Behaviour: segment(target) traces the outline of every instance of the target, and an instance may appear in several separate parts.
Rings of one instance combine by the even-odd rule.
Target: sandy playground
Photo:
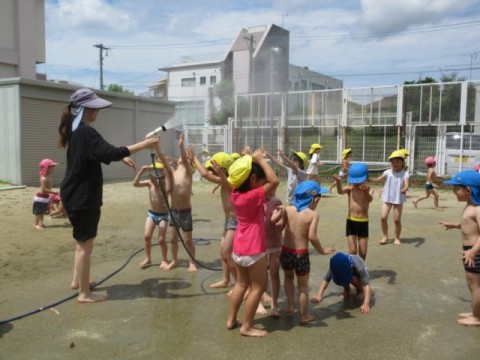
[[[424,192],[422,188],[411,188],[403,216],[402,246],[379,245],[380,234],[378,187],[370,211],[370,240],[367,260],[373,293],[370,314],[360,314],[358,302],[343,303],[338,296],[340,289],[331,283],[323,302],[310,307],[318,321],[307,326],[299,326],[298,314],[291,316],[282,313],[280,319],[258,315],[256,325],[270,332],[265,339],[242,338],[237,330],[226,330],[225,325],[229,302],[222,289],[209,289],[208,285],[220,279],[219,272],[201,268],[194,274],[187,272],[187,255],[182,247],[179,252],[180,266],[166,273],[155,265],[143,270],[138,265],[143,259],[143,243],[142,235],[147,208],[147,189],[134,189],[130,182],[105,184],[102,217],[92,259],[92,279],[100,280],[124,266],[120,271],[98,286],[97,291],[108,295],[109,302],[83,305],[71,300],[46,310],[0,326],[0,359],[143,359],[160,358],[183,359],[283,359],[304,358],[343,359],[352,358],[375,359],[475,359],[480,351],[480,329],[463,327],[456,324],[457,313],[470,310],[470,295],[465,283],[463,268],[459,260],[460,241],[458,231],[444,231],[437,221],[442,220],[458,221],[464,204],[458,203],[450,189],[441,190],[440,204],[444,212],[434,212],[432,199],[423,200],[415,210],[411,200]],[[67,219],[46,219],[47,229],[43,231],[33,230],[31,208],[35,187],[0,192],[0,320],[8,319],[56,302],[72,294],[69,288],[72,273],[74,244]],[[219,198],[210,195],[211,185],[199,181],[194,184],[193,209],[197,259],[211,267],[219,267],[219,238],[223,224]],[[341,251],[347,250],[344,229],[347,201],[343,196],[332,194],[322,198],[318,209],[320,216],[319,238],[324,246],[330,245]],[[316,254],[312,248],[311,262],[310,295],[315,293],[328,265],[328,257]],[[285,186],[283,182],[277,193],[284,200]],[[160,247],[153,247],[153,253],[158,262]],[[281,291],[280,308],[286,303]]]

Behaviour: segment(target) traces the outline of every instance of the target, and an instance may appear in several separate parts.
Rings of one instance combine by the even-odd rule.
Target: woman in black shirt
[[[85,303],[103,301],[107,299],[106,295],[93,294],[90,289],[90,260],[101,214],[103,178],[101,163],[108,164],[112,161],[120,161],[135,169],[135,164],[128,156],[144,149],[158,149],[159,143],[159,137],[144,140],[136,144],[128,146],[116,147],[108,143],[90,124],[95,121],[100,109],[108,107],[113,103],[98,97],[91,89],[79,89],[71,95],[69,104],[64,108],[59,129],[59,145],[67,149],[67,169],[60,190],[63,203],[73,227],[73,236],[76,241],[75,260],[71,289],[79,289],[78,302]]]

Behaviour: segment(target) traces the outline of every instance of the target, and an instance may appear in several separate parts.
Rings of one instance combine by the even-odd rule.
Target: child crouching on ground
[[[237,314],[248,288],[250,292],[245,301],[244,319],[239,332],[245,336],[258,337],[267,336],[267,331],[253,327],[253,320],[262,295],[266,289],[267,281],[267,264],[265,234],[265,215],[264,204],[269,196],[273,194],[279,183],[278,179],[275,173],[265,160],[262,152],[258,150],[251,155],[245,155],[230,166],[228,181],[232,187],[231,199],[237,215],[237,227],[234,237],[232,257],[236,264],[237,270],[237,281],[230,297],[230,308],[227,320],[227,329],[233,329],[238,325]]]
[[[332,279],[336,285],[344,287],[344,290],[341,295],[344,300],[350,300],[350,283],[356,290],[356,300],[364,300],[359,310],[363,313],[368,313],[370,310],[371,289],[369,283],[369,274],[364,262],[359,256],[342,253],[336,253],[330,260],[330,266],[328,271],[323,280],[317,293],[311,300],[312,303],[320,303],[323,299],[323,295],[329,284]]]
[[[320,200],[321,194],[328,192],[328,189],[322,188],[313,180],[306,180],[298,185],[295,191],[294,198],[294,205],[286,207],[285,211],[281,219],[277,222],[277,226],[285,230],[284,237],[284,241],[280,258],[280,263],[285,275],[284,286],[287,299],[287,307],[286,312],[291,314],[295,312],[294,292],[295,288],[294,283],[295,275],[297,279],[298,293],[298,299],[300,310],[300,323],[305,324],[317,320],[313,316],[308,314],[308,284],[310,269],[310,264],[308,247],[309,241],[320,254],[326,255],[334,252],[335,248],[329,247],[323,248],[317,236],[317,227],[319,219],[319,215],[315,210]]]

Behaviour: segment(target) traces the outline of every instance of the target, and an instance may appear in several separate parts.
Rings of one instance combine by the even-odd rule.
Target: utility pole
[[[249,52],[249,84],[248,89],[249,87],[249,93],[253,93],[255,89],[254,89],[253,68],[254,64],[253,63],[253,56],[254,44],[255,42],[253,38],[253,34],[248,37],[244,37],[245,40],[247,40],[247,45]]]
[[[102,44],[97,44],[92,46],[99,48],[99,55],[100,73],[100,89],[103,90],[104,90],[103,76],[103,61],[104,57],[103,54],[103,50],[107,51],[111,49],[108,47],[106,47]]]

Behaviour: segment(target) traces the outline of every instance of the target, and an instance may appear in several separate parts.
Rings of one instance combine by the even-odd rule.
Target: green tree
[[[107,89],[107,91],[111,92],[128,94],[133,95],[134,95],[134,92],[123,88],[123,86],[118,84],[110,84]]]

